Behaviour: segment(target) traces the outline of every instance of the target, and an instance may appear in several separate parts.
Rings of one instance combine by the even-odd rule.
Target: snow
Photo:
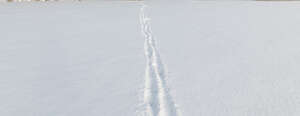
[[[162,5],[154,7],[151,13],[152,21],[152,29],[158,41],[162,57],[169,72],[169,85],[175,102],[180,106],[179,108],[184,116],[298,116],[300,113],[300,83],[299,74],[300,62],[299,57],[300,49],[299,44],[300,24],[299,22],[300,16],[296,13],[299,9],[298,4],[276,3],[236,2],[216,3],[218,2],[202,2],[202,3],[190,5],[175,5],[167,8]]]
[[[91,3],[73,4],[69,3],[29,4],[2,4],[0,8],[1,25],[0,30],[1,34],[0,45],[0,104],[0,116],[40,116],[97,116],[101,115],[106,116],[132,116],[136,114],[136,110],[139,105],[139,94],[143,86],[144,68],[145,64],[143,46],[144,41],[141,36],[139,21],[139,6],[135,4],[130,4],[123,6],[119,4],[95,4]]]
[[[161,3],[147,2],[128,2],[88,1],[84,2],[8,3],[0,4],[0,105],[0,116],[131,116],[139,115],[154,116],[300,116],[300,74],[298,70],[300,66],[299,53],[300,53],[299,40],[300,27],[299,2],[245,2],[229,1],[225,2],[209,1]]]

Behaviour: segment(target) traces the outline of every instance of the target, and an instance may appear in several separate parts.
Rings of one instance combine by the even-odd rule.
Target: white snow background
[[[300,2],[284,2],[218,1],[154,2],[141,2],[113,1],[85,1],[83,2],[70,2],[0,3],[0,116],[141,116],[266,116],[300,116],[300,14]]]

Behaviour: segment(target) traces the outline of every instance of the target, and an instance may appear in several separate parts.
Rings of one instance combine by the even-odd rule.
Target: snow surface
[[[151,13],[152,21],[152,29],[158,41],[162,57],[169,72],[169,84],[174,100],[179,106],[180,110],[184,116],[299,116],[300,114],[300,53],[299,39],[300,35],[300,16],[296,12],[300,10],[299,3],[273,3],[251,2],[199,2],[192,5],[175,5],[165,8],[164,5],[156,5]]]
[[[300,27],[299,2],[203,2],[175,2],[171,4],[164,3],[118,2],[91,1],[83,2],[17,3],[0,4],[0,116],[133,116],[137,115],[156,116],[300,116],[300,111],[300,55]]]
[[[139,12],[140,6],[133,4],[119,4],[83,3],[81,4],[61,3],[38,4],[22,3],[16,4],[3,4],[0,8],[0,30],[1,34],[0,45],[0,104],[0,115],[3,116],[107,116],[131,116],[136,115],[136,110],[139,105],[139,94],[143,85],[145,61],[143,46],[143,40],[141,34],[139,20]]]

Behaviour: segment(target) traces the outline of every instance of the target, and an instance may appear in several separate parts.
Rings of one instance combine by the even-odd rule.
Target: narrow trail
[[[166,72],[165,74],[164,66],[162,62],[157,48],[155,42],[151,29],[150,20],[146,15],[145,11],[146,5],[143,4],[143,5],[140,12],[140,21],[142,28],[142,32],[145,38],[144,48],[145,50],[145,54],[147,61],[145,78],[144,99],[145,110],[144,115],[147,116],[178,116],[178,112],[174,103],[168,91],[165,80],[167,77]]]

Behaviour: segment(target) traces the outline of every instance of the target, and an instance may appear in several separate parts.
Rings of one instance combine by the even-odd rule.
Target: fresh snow
[[[0,116],[300,116],[300,108],[300,66],[300,39],[300,18],[298,14],[300,2],[245,2],[229,1],[223,2],[217,1],[169,2],[88,1],[84,2],[8,3],[0,3]]]
[[[0,45],[0,115],[3,116],[108,116],[134,116],[140,105],[139,95],[143,89],[145,64],[143,45],[144,40],[141,35],[139,19],[140,6],[136,4],[102,3],[97,2],[95,3],[84,3],[80,4],[76,3],[32,3],[2,4],[0,7],[0,30],[1,34]]]
[[[299,41],[300,33],[300,15],[297,13],[300,9],[299,2],[290,3],[250,2],[198,2],[191,5],[171,5],[167,8],[163,5],[159,5],[153,6],[153,10],[149,13],[152,20],[152,28],[153,32],[156,36],[162,59],[167,67],[168,72],[170,93],[184,116],[300,116],[300,110],[300,50]]]

